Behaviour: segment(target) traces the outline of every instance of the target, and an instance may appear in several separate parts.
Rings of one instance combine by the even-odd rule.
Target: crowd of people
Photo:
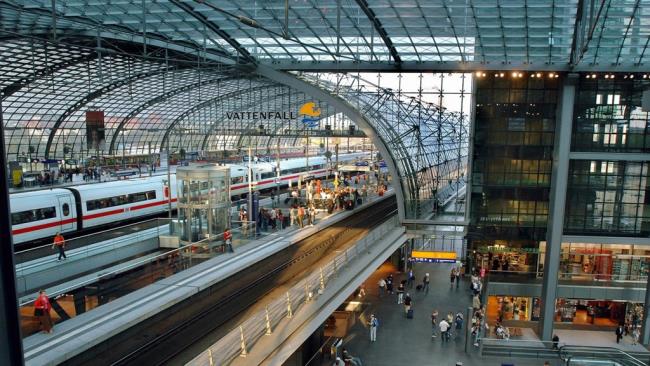
[[[359,174],[352,177],[343,177],[341,181],[335,180],[331,187],[326,187],[319,178],[306,183],[303,190],[298,187],[294,187],[284,202],[289,205],[288,209],[260,207],[258,211],[256,220],[251,220],[246,209],[241,206],[238,216],[242,235],[248,235],[251,223],[256,226],[257,233],[262,232],[280,230],[292,226],[297,226],[301,228],[315,225],[318,211],[326,211],[330,214],[338,210],[350,210],[366,201],[370,190],[368,186],[369,180],[368,174]],[[383,195],[388,188],[385,184],[378,184],[376,190],[376,194]]]
[[[410,293],[414,290],[426,296],[429,292],[431,279],[429,273],[425,273],[421,280],[417,279],[412,269],[396,284],[395,276],[391,274],[378,280],[378,296],[382,298],[396,296],[396,303],[403,307],[404,316],[409,319],[413,317],[414,300]],[[451,311],[444,315],[440,314],[438,310],[434,309],[431,314],[432,339],[440,338],[442,342],[448,342],[452,339],[459,339],[462,335],[463,326],[466,321],[462,311]],[[470,290],[472,300],[473,312],[471,322],[471,329],[475,347],[478,343],[481,336],[488,328],[485,316],[485,306],[481,304],[480,296],[483,289],[483,284],[478,272],[472,271],[471,275]],[[450,272],[451,288],[460,286],[462,271],[461,266],[454,266]],[[370,324],[371,342],[376,338],[376,328]],[[372,319],[376,319],[373,314]]]

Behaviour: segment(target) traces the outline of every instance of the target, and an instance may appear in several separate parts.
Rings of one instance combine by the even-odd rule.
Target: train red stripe
[[[67,219],[59,221],[48,223],[41,224],[24,228],[12,230],[12,235],[16,235],[23,234],[29,232],[45,229],[76,222],[76,218],[70,218],[72,219]]]

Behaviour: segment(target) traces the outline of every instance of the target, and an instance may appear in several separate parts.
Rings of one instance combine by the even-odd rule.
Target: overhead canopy
[[[375,0],[303,0],[299,1],[201,0],[159,0],[155,1],[105,0],[5,0],[0,3],[3,30],[17,34],[48,34],[63,38],[78,35],[102,36],[107,39],[138,40],[143,43],[193,51],[215,60],[234,63],[265,64],[278,69],[363,70],[373,69],[442,70],[503,69],[641,71],[649,56],[646,51],[650,38],[650,0]]]

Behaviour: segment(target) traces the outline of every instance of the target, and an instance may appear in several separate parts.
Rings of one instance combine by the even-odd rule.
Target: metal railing
[[[641,284],[644,288],[647,281],[648,277],[640,274],[608,274],[588,273],[558,272],[559,280],[581,281],[585,281],[607,283],[613,282],[618,283],[626,283]],[[508,281],[510,279],[517,280],[523,278],[534,279],[543,278],[543,272],[539,271],[499,271],[489,271],[488,274],[489,280],[494,280],[502,282]]]
[[[609,365],[634,366],[647,366],[650,359],[650,353],[640,356],[612,347],[602,347],[571,345],[559,342],[554,346],[554,342],[535,340],[508,340],[492,338],[481,338],[479,352],[481,356],[504,357],[531,358],[560,359],[564,361],[566,365],[584,365],[584,361],[613,362]],[[641,356],[643,360],[639,359]]]
[[[320,267],[307,277],[301,280],[293,286],[281,297],[273,300],[264,309],[259,311],[233,329],[225,336],[211,346],[186,365],[227,365],[238,357],[246,356],[254,344],[265,335],[271,335],[281,321],[293,318],[303,305],[313,300],[321,294],[339,271],[360,255],[368,252],[368,247],[399,225],[399,220],[397,216],[393,216],[375,228],[370,233],[347,249],[340,251],[330,262]]]
[[[561,359],[565,360],[566,364],[569,365],[584,364],[585,361],[609,361],[614,362],[615,365],[630,366],[647,366],[648,356],[645,362],[624,351],[617,348],[609,347],[577,346],[568,345],[560,347],[559,353]]]

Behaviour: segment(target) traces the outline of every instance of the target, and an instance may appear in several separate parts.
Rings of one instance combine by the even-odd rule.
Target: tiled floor
[[[392,272],[397,284],[405,275],[398,272],[396,268],[389,264],[384,264],[365,282],[367,294],[364,300],[368,306],[360,316],[360,320],[348,333],[343,345],[354,355],[361,358],[364,366],[423,365],[455,365],[459,360],[465,365],[499,365],[511,363],[518,366],[537,365],[544,364],[538,360],[492,360],[478,357],[477,350],[470,344],[471,354],[464,354],[465,336],[462,334],[455,337],[448,343],[442,343],[439,337],[432,339],[430,315],[435,308],[441,314],[462,312],[464,316],[471,303],[467,281],[462,281],[459,288],[449,288],[449,273],[451,266],[447,264],[415,264],[417,282],[428,272],[431,277],[431,289],[428,294],[408,289],[413,299],[414,319],[405,319],[402,305],[398,305],[396,295],[385,295],[379,298],[377,284],[380,277],[385,277]],[[378,329],[377,342],[370,343],[367,326],[367,319],[371,313],[376,314],[381,324]]]

